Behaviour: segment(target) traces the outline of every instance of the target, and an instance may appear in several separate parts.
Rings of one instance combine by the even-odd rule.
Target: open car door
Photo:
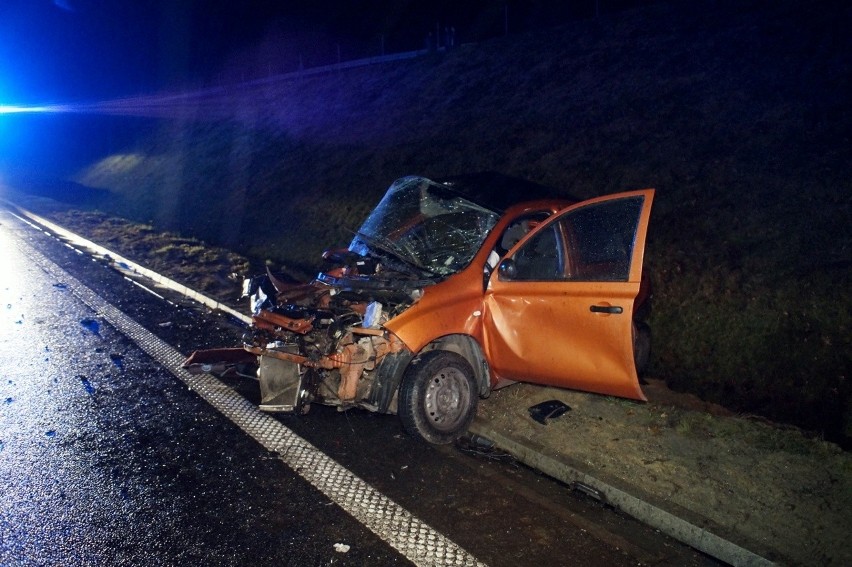
[[[647,230],[654,190],[646,189],[607,196],[575,204],[554,215],[530,232],[509,251],[490,278],[484,300],[483,339],[492,370],[498,378],[529,382],[644,400],[634,364],[632,333],[633,303],[639,291]]]

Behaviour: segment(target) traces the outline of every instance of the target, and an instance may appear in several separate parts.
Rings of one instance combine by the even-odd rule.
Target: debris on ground
[[[555,419],[561,416],[571,409],[568,405],[561,401],[553,399],[542,402],[528,408],[530,415],[534,420],[543,425],[547,425],[549,419]]]

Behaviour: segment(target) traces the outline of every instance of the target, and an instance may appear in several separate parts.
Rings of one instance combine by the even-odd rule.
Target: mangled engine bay
[[[183,365],[192,372],[208,372],[219,375],[235,374],[257,377],[261,387],[261,410],[306,413],[311,402],[337,406],[342,410],[354,406],[385,413],[397,413],[397,394],[403,373],[416,354],[383,325],[416,303],[428,287],[467,267],[498,219],[498,214],[456,195],[447,187],[419,177],[406,177],[394,183],[354,237],[348,249],[326,252],[324,257],[333,267],[306,284],[287,284],[269,273],[245,281],[243,293],[251,299],[252,325],[245,334],[242,348],[197,351]]]
[[[379,369],[388,357],[406,362],[413,356],[398,338],[380,327],[390,317],[406,308],[417,299],[418,289],[411,289],[408,296],[395,290],[373,290],[366,299],[357,293],[326,285],[318,280],[307,285],[289,288],[268,275],[263,279],[249,282],[255,302],[261,302],[255,310],[252,327],[244,339],[244,350],[258,357],[258,374],[261,390],[261,408],[268,411],[306,411],[311,401],[340,406],[341,410],[356,404],[375,411],[396,411],[391,406],[392,392],[381,392],[381,384],[375,384]]]

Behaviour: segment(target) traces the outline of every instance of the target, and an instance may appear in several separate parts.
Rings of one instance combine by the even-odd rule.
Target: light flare
[[[187,115],[187,113],[205,115],[228,115],[228,105],[219,100],[221,89],[209,89],[189,93],[145,95],[96,102],[65,104],[32,105],[14,104],[0,104],[0,115],[50,113],[70,113],[165,118],[173,118]]]
[[[6,105],[0,105],[0,114],[22,113],[35,112],[43,112],[48,108],[43,106],[28,106]]]
[[[73,110],[66,105],[45,105],[35,106],[13,105],[8,105],[0,104],[0,114],[38,113],[51,112],[69,112]]]

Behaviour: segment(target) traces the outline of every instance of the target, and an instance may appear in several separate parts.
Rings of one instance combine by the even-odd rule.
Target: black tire
[[[437,350],[425,353],[413,360],[406,372],[400,387],[398,413],[406,432],[434,444],[449,444],[464,434],[475,416],[478,399],[478,393],[472,368],[465,358],[453,352]]]
[[[650,360],[651,352],[651,329],[647,323],[640,321],[634,321],[633,328],[633,338],[634,358],[637,374],[641,376],[646,372]]]

